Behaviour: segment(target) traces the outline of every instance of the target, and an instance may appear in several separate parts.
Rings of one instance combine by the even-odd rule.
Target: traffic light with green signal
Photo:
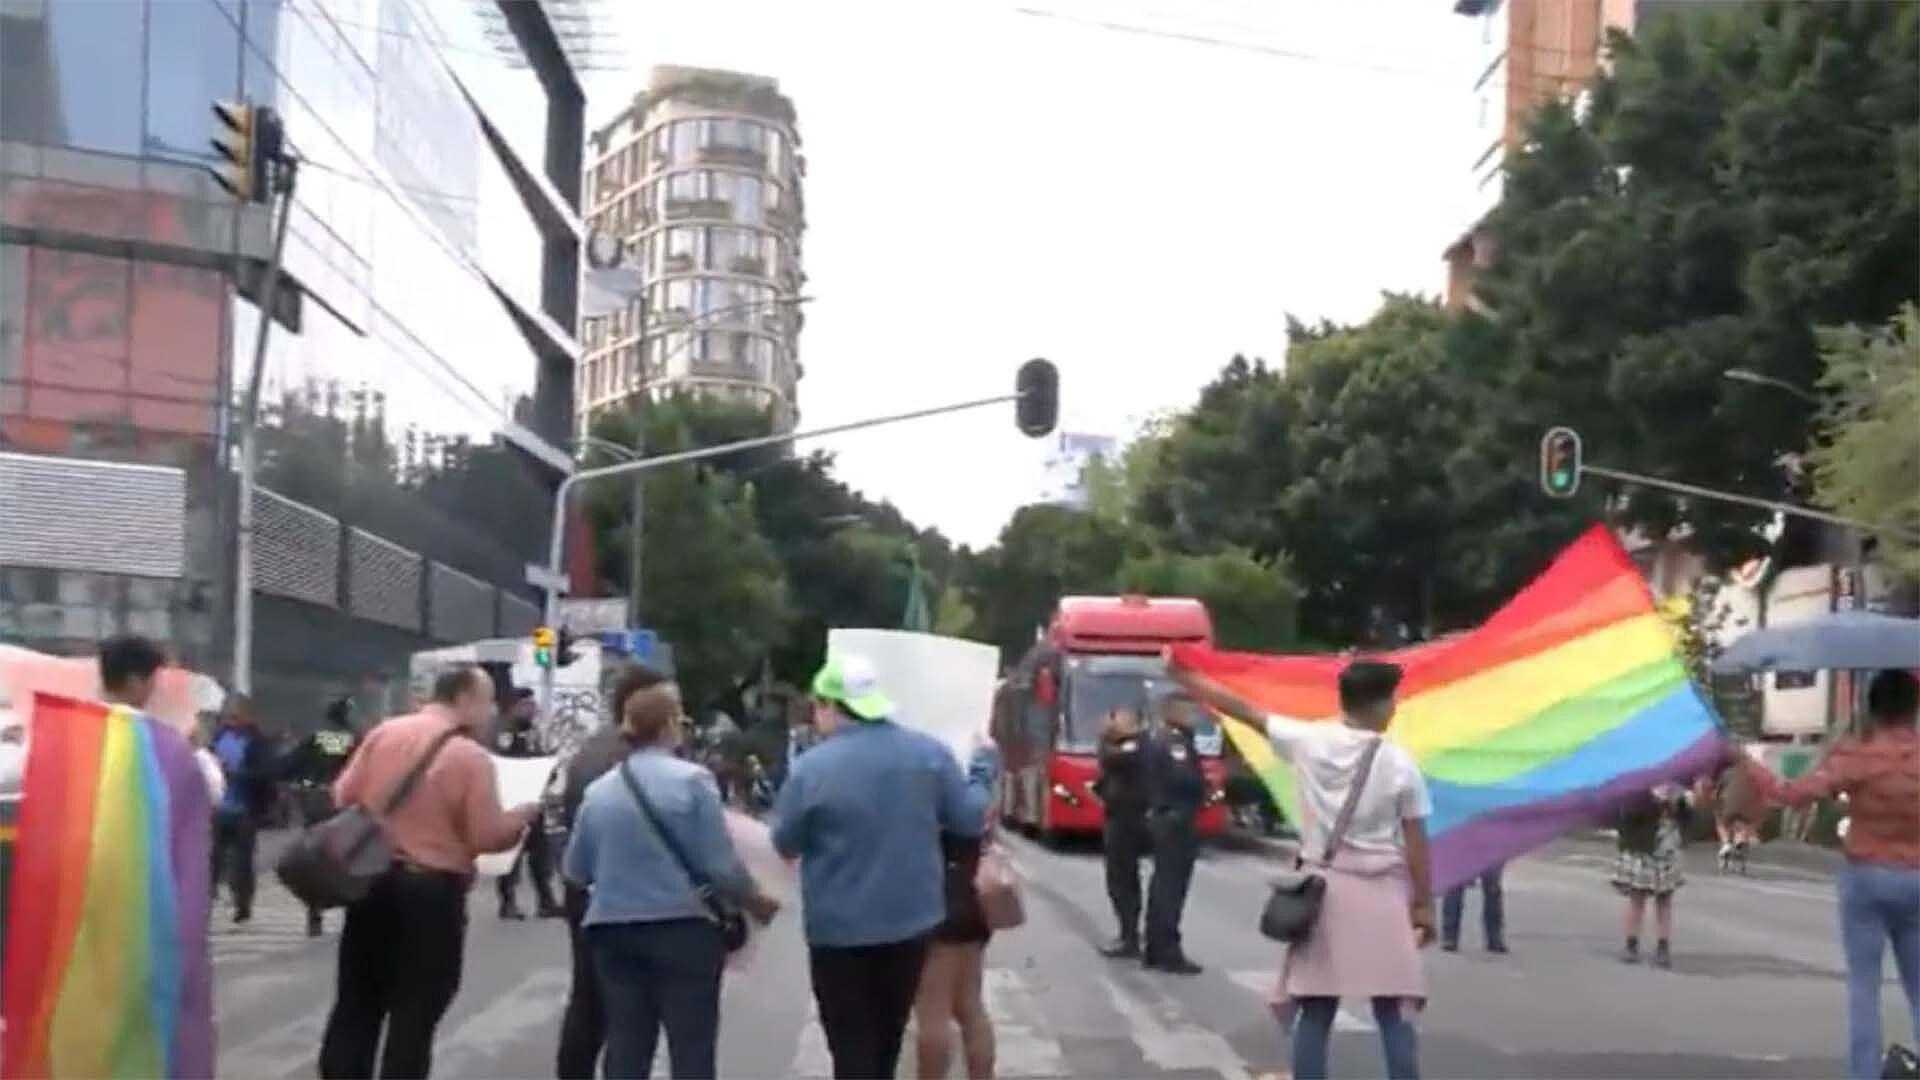
[[[1579,435],[1572,428],[1556,427],[1549,430],[1542,439],[1540,453],[1540,485],[1548,496],[1560,499],[1572,498],[1578,492],[1582,468],[1582,448]]]
[[[554,649],[556,641],[555,631],[550,627],[543,626],[536,629],[533,634],[534,662],[537,668],[550,668],[554,666]]]

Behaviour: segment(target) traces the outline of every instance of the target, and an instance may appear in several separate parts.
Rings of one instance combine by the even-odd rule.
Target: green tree
[[[1920,471],[1920,309],[1909,303],[1890,323],[1873,330],[1849,327],[1822,330],[1820,340],[1826,368],[1821,385],[1826,394],[1822,417],[1825,439],[1812,448],[1816,498],[1837,513],[1889,527],[1879,538],[1879,554],[1886,564],[1910,580],[1920,577]]]
[[[784,639],[792,614],[784,565],[757,526],[753,490],[734,476],[693,465],[668,467],[646,474],[642,575],[643,620],[673,646],[679,678],[690,706],[697,710],[731,703]],[[595,532],[601,577],[620,590],[627,590],[632,522],[631,488],[608,483],[588,490],[588,515]],[[703,420],[715,415],[668,401],[647,411],[647,451],[658,454],[694,448]],[[595,436],[625,445],[636,445],[638,420],[630,414],[608,416],[596,424]]]
[[[1019,509],[1002,533],[996,546],[968,562],[967,598],[977,612],[975,637],[1000,648],[1004,662],[1013,663],[1029,648],[1046,623],[1059,596],[1078,593],[1109,594],[1127,554],[1127,534],[1122,527],[1087,512],[1049,505],[1037,505]]]
[[[1481,289],[1503,341],[1502,361],[1489,372],[1502,402],[1489,456],[1521,459],[1546,426],[1561,422],[1581,429],[1590,456],[1606,464],[1754,494],[1784,494],[1778,457],[1807,444],[1812,410],[1790,394],[1726,381],[1724,371],[1742,367],[1803,386],[1819,377],[1815,325],[1882,322],[1916,292],[1912,268],[1920,258],[1920,84],[1920,11],[1911,4],[1734,4],[1653,20],[1638,37],[1611,39],[1612,66],[1591,85],[1584,109],[1568,102],[1542,108],[1521,151],[1509,159],[1503,201],[1488,221],[1498,256]],[[1722,564],[1759,549],[1756,512],[1632,490],[1620,519],[1659,535],[1684,523],[1700,546]]]
[[[1297,647],[1297,607],[1300,592],[1283,564],[1266,563],[1239,549],[1198,556],[1158,552],[1128,560],[1117,574],[1118,590],[1149,595],[1194,597],[1204,602],[1213,618],[1217,643],[1224,649],[1275,652]]]

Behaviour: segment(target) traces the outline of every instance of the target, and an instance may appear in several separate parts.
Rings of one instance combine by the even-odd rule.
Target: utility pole
[[[297,159],[284,151],[284,129],[275,110],[241,103],[216,102],[212,108],[226,130],[212,141],[227,163],[215,169],[215,180],[242,201],[266,204],[271,218],[276,194],[279,206],[272,245],[257,300],[260,313],[249,376],[239,418],[240,452],[237,489],[232,668],[231,683],[238,693],[252,692],[254,497],[258,464],[259,397],[270,331],[276,315],[282,261],[297,174]]]
[[[1013,394],[1000,395],[835,425],[810,431],[773,434],[720,445],[670,453],[594,469],[576,471],[564,478],[556,491],[549,536],[549,556],[546,568],[529,567],[529,579],[544,589],[543,627],[555,626],[565,578],[562,571],[567,503],[575,487],[585,482],[633,474],[740,452],[1009,403],[1014,402],[1016,427],[1025,435],[1037,438],[1052,432],[1058,418],[1058,370],[1045,359],[1034,359],[1020,367]],[[539,698],[542,711],[550,712],[553,700],[553,667],[542,670]]]
[[[644,476],[636,473],[633,484],[630,548],[630,577],[628,627],[636,629],[642,626],[642,570],[644,539]],[[650,395],[648,390],[645,349],[648,343],[647,324],[649,305],[648,295],[643,288],[635,308],[638,320],[638,336],[643,352],[636,360],[636,392],[634,396],[635,435],[634,450],[639,458],[645,458],[647,435],[647,417]]]

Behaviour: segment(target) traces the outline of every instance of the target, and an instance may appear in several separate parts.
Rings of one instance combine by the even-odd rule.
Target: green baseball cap
[[[869,721],[884,720],[895,712],[895,705],[880,689],[877,676],[870,662],[861,655],[830,655],[813,681],[811,691],[815,698],[840,704],[858,718]]]

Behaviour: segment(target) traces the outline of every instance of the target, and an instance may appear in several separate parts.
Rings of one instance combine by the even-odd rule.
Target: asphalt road
[[[1423,1069],[1431,1077],[1807,1077],[1839,1075],[1844,1034],[1844,987],[1831,888],[1816,856],[1792,867],[1756,865],[1748,878],[1719,878],[1697,848],[1693,875],[1680,896],[1673,972],[1619,963],[1621,903],[1604,882],[1611,851],[1604,843],[1570,841],[1508,870],[1511,957],[1494,958],[1479,950],[1477,896],[1469,895],[1467,944],[1461,955],[1429,954],[1432,1001],[1421,1022]],[[1264,1005],[1280,957],[1252,928],[1275,855],[1260,850],[1210,851],[1199,866],[1185,925],[1190,952],[1208,971],[1193,980],[1162,976],[1099,958],[1091,948],[1111,932],[1097,851],[1056,852],[1015,840],[1016,859],[1028,881],[1029,925],[996,938],[989,952],[988,999],[997,1024],[1001,1076],[1248,1077],[1285,1068],[1286,1042]],[[276,884],[264,882],[254,925],[231,929],[220,915],[215,947],[222,1075],[252,1078],[310,1076],[331,995],[337,914],[321,942],[306,940],[302,916]],[[435,1075],[468,1078],[549,1076],[567,977],[564,928],[553,921],[505,924],[494,918],[492,890],[476,890],[463,988],[440,1033]],[[813,1077],[829,1073],[825,1045],[812,1013],[797,919],[784,915],[748,971],[727,981],[720,1060],[725,1077]],[[1334,1054],[1340,1076],[1381,1076],[1376,1039],[1362,1004],[1342,1012]],[[1904,1003],[1889,977],[1884,1003],[1890,1039],[1907,1040]]]

